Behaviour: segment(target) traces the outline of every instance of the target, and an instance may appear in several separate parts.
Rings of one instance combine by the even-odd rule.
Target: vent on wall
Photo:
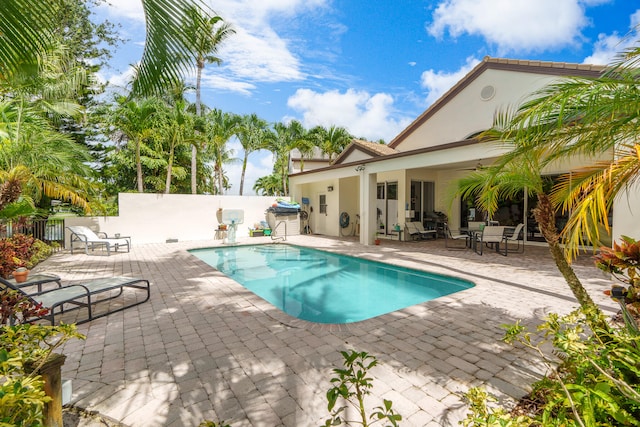
[[[490,100],[495,94],[495,89],[492,85],[488,85],[484,87],[483,87],[480,93],[480,98],[485,101]]]

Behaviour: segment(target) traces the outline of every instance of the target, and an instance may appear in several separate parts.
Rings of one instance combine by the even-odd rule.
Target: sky
[[[222,65],[208,64],[203,73],[203,102],[210,107],[241,115],[254,113],[271,123],[298,120],[308,129],[317,125],[345,127],[355,137],[375,141],[382,139],[389,142],[486,56],[516,59],[598,64],[610,64],[621,51],[636,44],[639,38],[636,27],[640,22],[640,0],[256,0],[205,0],[215,12],[234,27],[236,33],[225,41],[219,51]],[[131,75],[131,68],[142,56],[145,34],[144,17],[141,0],[109,0],[109,4],[93,9],[96,17],[121,24],[121,36],[127,40],[114,54],[109,66],[99,76],[114,87],[123,87]],[[244,194],[251,194],[255,179],[272,173],[273,159],[270,153],[261,151],[250,154]],[[226,167],[232,187],[228,194],[238,194],[241,165],[237,163]],[[231,146],[237,158],[243,157],[241,145],[232,141]]]

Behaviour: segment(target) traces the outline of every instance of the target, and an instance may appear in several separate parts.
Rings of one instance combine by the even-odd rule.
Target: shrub
[[[0,293],[0,316],[2,320],[0,328],[0,425],[31,426],[42,425],[44,404],[51,400],[44,392],[44,381],[38,372],[53,352],[68,340],[74,338],[84,339],[83,335],[77,333],[75,325],[46,326],[26,324],[32,317],[38,317],[46,314],[47,310],[15,292],[6,290]],[[13,326],[6,326],[10,318],[19,325]]]
[[[552,374],[534,384],[532,395],[538,406],[529,417],[533,425],[552,426],[596,426],[613,425],[640,426],[640,336],[632,333],[626,328],[590,331],[588,326],[594,324],[593,319],[597,314],[580,309],[566,316],[550,315],[538,329],[545,337],[534,343],[532,334],[518,324],[508,326],[505,341],[509,343],[516,342],[538,352]],[[478,405],[478,394],[467,394],[467,399],[473,403],[466,421],[468,426],[493,425],[505,425],[520,426],[523,421],[512,414],[497,424],[472,423],[468,420],[490,420],[492,416],[505,417],[505,412],[501,410],[482,412],[482,405]],[[556,369],[556,360],[548,358],[540,347],[550,338],[556,354],[562,361]]]
[[[18,267],[23,266],[31,268],[52,254],[53,248],[45,243],[30,236],[22,234],[15,234],[14,236],[7,238],[0,239],[0,276],[6,278]]]

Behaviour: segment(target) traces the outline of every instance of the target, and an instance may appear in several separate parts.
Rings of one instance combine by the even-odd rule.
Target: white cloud
[[[453,38],[466,34],[483,37],[487,42],[496,46],[500,55],[512,52],[527,52],[566,47],[582,39],[581,30],[590,23],[584,13],[584,2],[578,0],[445,0],[440,2],[433,14],[433,22],[427,26],[428,33],[436,37],[443,37],[446,32]]]
[[[392,117],[393,109],[393,99],[389,94],[379,93],[372,95],[365,91],[350,89],[343,93],[336,90],[320,93],[307,89],[299,89],[288,100],[288,106],[303,114],[302,122],[305,127],[309,128],[319,125],[328,127],[334,125],[346,128],[352,135],[373,140],[383,139],[389,141],[411,122],[409,117],[397,119]]]
[[[456,71],[449,73],[442,71],[435,71],[431,69],[423,72],[421,76],[421,86],[427,90],[428,94],[425,103],[430,105],[443,95],[448,90],[459,81],[477,65],[480,61],[474,58],[469,57],[461,68]]]
[[[301,70],[301,63],[290,41],[284,38],[274,29],[271,20],[285,15],[292,16],[325,7],[329,0],[263,0],[259,2],[252,0],[223,0],[210,3],[212,8],[229,23],[233,25],[236,33],[221,45],[220,56],[223,60],[221,68],[210,66],[204,69],[213,88],[219,83],[223,84],[222,88],[246,94],[255,88],[254,82],[286,82],[303,80],[306,76]],[[141,23],[145,20],[141,0],[110,0],[111,6],[101,6],[100,12],[115,18],[134,20]],[[136,30],[140,33],[129,38],[144,38],[144,27],[126,24],[122,26],[125,32],[132,32]]]
[[[593,52],[591,55],[584,59],[583,63],[588,64],[594,64],[605,65],[610,64],[619,59],[618,55],[626,49],[634,46],[638,36],[636,28],[640,23],[640,9],[630,16],[630,27],[631,33],[624,37],[622,37],[615,33],[608,35],[602,33],[598,35],[598,40],[595,42]]]

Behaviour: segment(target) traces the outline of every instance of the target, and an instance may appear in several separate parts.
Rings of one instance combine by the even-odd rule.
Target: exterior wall
[[[64,219],[67,225],[86,225],[110,235],[117,233],[132,237],[132,244],[165,242],[169,239],[188,240],[203,240],[212,239],[218,226],[216,212],[218,208],[244,210],[244,223],[238,226],[237,237],[249,237],[249,228],[261,221],[266,221],[265,212],[275,201],[274,197],[252,196],[215,196],[201,195],[120,193],[119,198],[119,217],[72,217]],[[67,232],[66,239],[67,244],[69,237]]]
[[[340,234],[344,236],[352,235],[356,235],[356,215],[360,215],[359,199],[360,185],[358,177],[352,177],[350,178],[344,178],[340,180],[339,196],[339,210],[341,215],[344,212],[348,212],[350,219],[349,226],[344,228],[339,229]]]
[[[371,155],[357,149],[355,149],[344,158],[341,161],[342,164],[348,163],[371,159],[372,157]]]
[[[403,152],[427,147],[431,147],[451,142],[464,140],[470,135],[490,128],[496,111],[519,103],[530,93],[539,89],[557,79],[557,77],[526,73],[489,69],[474,80],[459,94],[452,99],[396,147]],[[481,99],[480,94],[483,88],[489,85],[495,87],[495,95],[487,101]]]
[[[640,239],[640,183],[637,183],[629,188],[628,191],[623,191],[614,203],[613,212],[613,224],[612,237],[614,241],[621,242],[621,236],[628,236],[638,240]]]

